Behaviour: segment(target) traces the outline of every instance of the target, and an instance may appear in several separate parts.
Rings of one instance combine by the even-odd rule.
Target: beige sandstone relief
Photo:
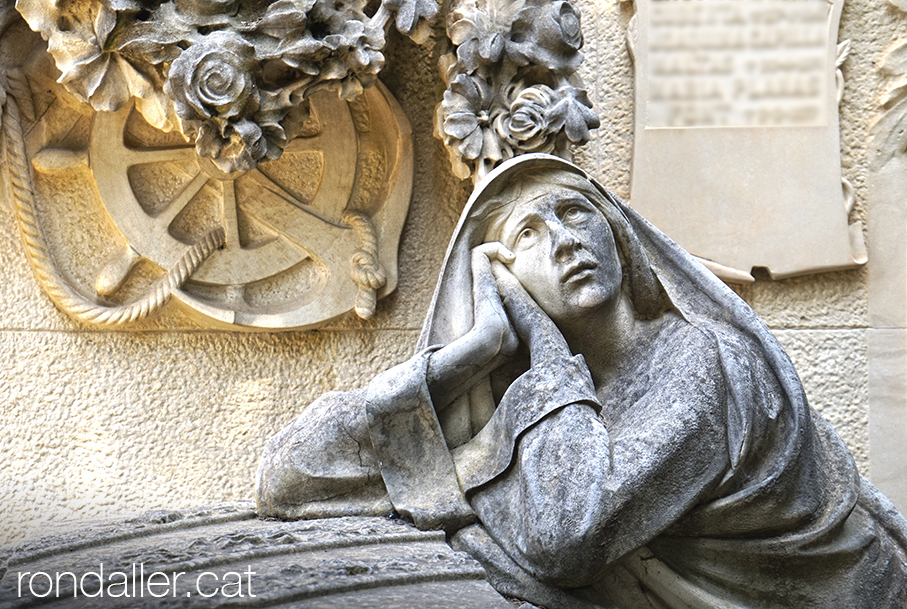
[[[4,28],[20,26],[19,14],[47,43],[22,33],[7,47],[2,92],[9,90],[4,112],[10,187],[28,256],[45,291],[61,309],[84,322],[121,325],[155,314],[172,296],[204,327],[239,329],[308,329],[354,310],[362,319],[373,316],[377,300],[397,287],[396,253],[412,190],[412,147],[409,123],[391,95],[378,81],[387,33],[393,27],[418,43],[427,41],[439,6],[426,0],[386,0],[380,4],[277,1],[260,5],[233,0],[213,3],[190,0],[164,3],[26,0],[3,8]],[[458,2],[449,13],[448,51],[441,59],[441,77],[447,89],[437,109],[437,133],[448,146],[456,175],[479,179],[499,161],[521,153],[544,150],[570,156],[569,143],[584,143],[599,122],[575,72],[582,59],[580,16],[572,2],[488,2]]]
[[[100,52],[114,28],[149,26],[129,10],[113,10],[102,4],[46,6],[26,2],[20,10],[48,39],[57,67],[51,65],[37,36],[19,35],[8,70],[4,125],[11,192],[28,256],[44,289],[61,309],[84,322],[119,325],[153,315],[172,295],[204,326],[240,329],[305,329],[352,311],[366,319],[374,313],[376,300],[396,288],[397,245],[411,197],[412,149],[409,123],[390,93],[374,79],[374,73],[334,69],[315,75],[266,74],[256,63],[293,54],[277,48],[277,34],[259,23],[260,33],[243,31],[237,16],[195,16],[188,5],[159,17],[158,30],[181,22],[180,37],[193,41],[188,51],[156,39],[163,31],[120,36],[121,54]],[[60,19],[75,19],[77,25],[64,32],[46,19],[54,10]],[[259,43],[257,57],[240,55],[253,48],[236,30]],[[325,86],[337,80],[346,100]],[[221,29],[207,34],[200,24]],[[94,18],[91,29],[79,19]],[[169,53],[172,63],[153,53]],[[162,70],[170,72],[161,89]],[[160,48],[145,53],[152,42]]]

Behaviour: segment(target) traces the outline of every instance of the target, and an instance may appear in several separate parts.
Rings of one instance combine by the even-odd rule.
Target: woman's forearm
[[[462,337],[431,354],[427,372],[427,382],[436,409],[440,411],[447,407],[454,399],[469,389],[473,383],[503,363],[506,358],[502,351],[502,337],[489,330],[476,327]]]

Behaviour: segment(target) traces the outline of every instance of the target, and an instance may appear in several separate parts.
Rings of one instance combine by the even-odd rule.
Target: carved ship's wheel
[[[323,90],[310,98],[312,111],[299,136],[290,142],[281,158],[247,172],[224,173],[210,160],[198,156],[193,146],[175,144],[173,138],[151,128],[131,106],[114,113],[96,113],[88,156],[102,202],[129,244],[129,251],[110,266],[125,270],[98,278],[98,292],[113,291],[135,261],[145,258],[167,270],[177,263],[188,247],[219,225],[226,233],[225,247],[210,256],[175,296],[197,312],[231,326],[267,328],[307,328],[353,309],[360,286],[351,276],[351,258],[368,238],[361,229],[371,227],[374,252],[389,272],[387,284],[379,296],[395,287],[396,245],[408,205],[411,186],[411,147],[408,123],[391,95],[379,84],[353,103],[341,102],[333,92]],[[350,221],[350,210],[361,222]]]

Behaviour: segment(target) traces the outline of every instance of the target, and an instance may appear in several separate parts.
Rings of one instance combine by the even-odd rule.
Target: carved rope
[[[48,295],[64,312],[85,322],[103,325],[116,325],[140,320],[160,309],[170,297],[213,252],[225,243],[225,233],[222,226],[212,230],[189,249],[166,275],[155,282],[146,294],[131,303],[113,306],[96,303],[75,290],[58,271],[35,213],[34,184],[26,153],[21,123],[21,117],[15,88],[11,86],[11,94],[7,99],[3,121],[3,130],[6,142],[8,174],[17,218],[26,252],[38,279]]]
[[[377,297],[377,291],[385,285],[387,280],[385,270],[378,259],[378,239],[376,230],[370,218],[364,213],[353,211],[346,211],[341,219],[355,230],[360,240],[360,248],[354,251],[351,257],[351,277],[358,286],[355,308],[355,312],[361,319],[370,319],[375,313]]]

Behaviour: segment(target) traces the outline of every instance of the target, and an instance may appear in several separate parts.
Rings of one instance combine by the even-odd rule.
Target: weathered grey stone
[[[737,607],[896,607],[907,602],[907,522],[881,493],[861,477],[843,441],[809,404],[790,359],[753,310],[703,266],[571,163],[548,155],[529,155],[505,163],[477,187],[452,239],[415,357],[374,378],[365,390],[324,395],[268,444],[258,475],[258,505],[263,514],[287,518],[341,508],[360,514],[391,504],[422,528],[446,528],[455,544],[481,560],[498,591],[548,608]]]
[[[151,511],[128,518],[68,523],[68,531],[5,549],[5,578],[0,569],[0,607],[11,609],[52,601],[58,607],[161,607],[272,606],[352,608],[381,607],[395,608],[464,607],[479,609],[504,608],[511,606],[484,581],[483,567],[464,553],[454,551],[444,543],[444,534],[419,531],[402,521],[383,518],[341,518],[288,523],[259,519],[249,502],[203,508]]]

